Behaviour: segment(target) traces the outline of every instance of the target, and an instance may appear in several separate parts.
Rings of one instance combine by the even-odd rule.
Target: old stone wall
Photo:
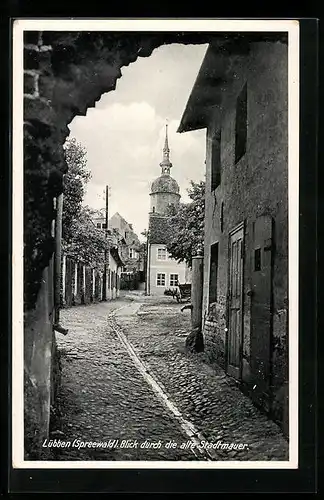
[[[41,450],[41,444],[48,433],[49,427],[50,409],[53,393],[52,379],[53,375],[53,361],[52,357],[55,340],[52,324],[53,320],[52,316],[53,312],[52,304],[49,300],[49,292],[48,287],[50,282],[49,273],[51,270],[51,265],[42,272],[43,284],[37,298],[35,308],[25,315],[24,328],[24,420],[25,424],[24,429],[25,455],[25,460],[33,460],[37,459]]]

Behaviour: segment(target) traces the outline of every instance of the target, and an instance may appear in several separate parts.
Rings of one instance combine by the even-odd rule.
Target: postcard
[[[299,85],[299,22],[292,20],[260,20],[148,19],[118,20],[16,19],[13,25],[13,216],[12,467],[18,469],[250,469],[296,469],[298,465],[298,397]]]

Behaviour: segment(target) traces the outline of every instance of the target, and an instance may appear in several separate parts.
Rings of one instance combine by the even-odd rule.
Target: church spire
[[[166,132],[164,148],[163,147],[163,152],[169,154],[170,150],[169,151],[168,140],[168,124],[166,124]]]
[[[164,146],[163,151],[163,159],[160,165],[162,169],[162,174],[169,175],[170,175],[170,169],[172,166],[172,164],[169,157],[170,151],[168,143],[168,124],[166,124],[166,133]]]

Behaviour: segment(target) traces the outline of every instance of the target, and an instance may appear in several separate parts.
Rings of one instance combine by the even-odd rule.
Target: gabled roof
[[[129,225],[129,224],[125,219],[125,218],[121,216],[119,212],[114,212],[116,213],[112,215],[109,220],[110,220],[114,217],[118,217],[121,220],[126,224]]]

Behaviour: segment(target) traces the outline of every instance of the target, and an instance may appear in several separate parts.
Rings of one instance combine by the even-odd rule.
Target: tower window
[[[235,164],[239,161],[246,152],[247,134],[247,84],[245,84],[239,95],[237,99],[236,110],[236,119],[235,142]]]
[[[217,132],[213,138],[212,145],[211,168],[211,191],[214,191],[220,183],[221,177],[221,131]]]
[[[152,212],[155,213],[155,206],[153,206]]]

